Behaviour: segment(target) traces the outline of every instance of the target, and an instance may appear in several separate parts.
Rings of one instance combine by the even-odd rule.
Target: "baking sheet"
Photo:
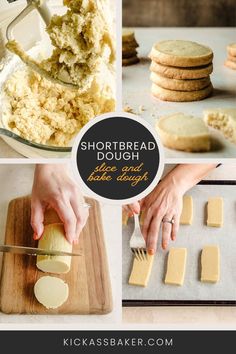
[[[202,117],[203,110],[209,108],[217,108],[236,107],[236,71],[228,69],[223,65],[227,55],[226,46],[230,43],[235,42],[236,32],[236,28],[135,28],[135,34],[139,45],[138,52],[141,59],[139,64],[127,67],[123,67],[123,80],[122,84],[123,98],[123,107],[129,105],[135,113],[140,115],[153,126],[158,117],[178,112],[182,112],[196,116]],[[214,53],[214,70],[211,79],[215,89],[213,96],[201,101],[193,102],[166,102],[153,98],[150,93],[151,82],[149,78],[150,74],[149,68],[150,62],[147,58],[153,43],[166,39],[179,39],[196,41],[211,47]],[[211,129],[213,151],[202,153],[193,153],[177,151],[165,148],[165,156],[167,159],[180,158],[184,159],[205,158],[227,158],[236,156],[236,146],[224,139],[220,133]]]
[[[232,185],[212,185],[207,181],[196,186],[187,193],[193,197],[194,214],[192,226],[181,224],[176,241],[170,243],[171,247],[187,247],[187,258],[185,280],[183,286],[164,285],[163,281],[165,274],[168,251],[163,251],[160,244],[161,238],[159,235],[158,249],[155,259],[150,279],[147,288],[129,285],[128,280],[132,266],[132,254],[129,247],[129,239],[133,229],[133,220],[130,219],[128,225],[123,227],[123,268],[122,283],[123,300],[134,301],[138,301],[140,305],[145,303],[150,305],[160,301],[183,303],[189,301],[196,302],[207,301],[209,302],[236,301],[236,184]],[[219,245],[221,258],[221,275],[219,283],[213,284],[199,282],[200,272],[200,256],[202,248],[207,244]],[[220,228],[206,227],[206,205],[208,197],[219,196],[224,198],[224,226]],[[217,181],[217,184],[222,182]]]

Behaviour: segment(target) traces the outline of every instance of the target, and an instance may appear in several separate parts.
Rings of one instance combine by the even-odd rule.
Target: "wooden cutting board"
[[[111,288],[108,267],[100,209],[99,203],[92,199],[88,198],[85,201],[91,205],[88,221],[80,237],[79,245],[73,247],[74,252],[82,252],[84,256],[78,257],[72,257],[72,265],[69,273],[62,275],[45,273],[37,269],[36,264],[36,256],[20,255],[5,253],[3,259],[0,287],[0,305],[1,311],[5,313],[32,314],[104,314],[112,311],[112,301]],[[37,247],[37,242],[32,239],[33,232],[30,223],[30,196],[14,199],[9,203],[5,238],[5,244],[22,246]],[[69,298],[62,306],[57,309],[47,309],[36,300],[33,289],[34,285],[39,278],[46,275],[56,276],[64,280],[69,285]]]

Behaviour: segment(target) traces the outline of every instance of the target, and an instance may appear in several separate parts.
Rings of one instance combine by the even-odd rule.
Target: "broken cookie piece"
[[[223,134],[225,138],[236,144],[236,108],[215,108],[213,109],[208,109],[204,111],[204,120],[207,125],[213,128],[218,130]]]

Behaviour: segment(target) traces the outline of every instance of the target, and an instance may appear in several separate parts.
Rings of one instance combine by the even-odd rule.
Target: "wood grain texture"
[[[69,296],[67,302],[57,309],[47,309],[36,300],[33,289],[36,282],[40,277],[51,274],[40,272],[36,267],[36,257],[16,255],[5,253],[3,259],[0,289],[0,307],[2,312],[11,314],[15,313],[28,314],[104,314],[112,311],[112,300],[111,289],[103,231],[100,209],[99,203],[92,199],[86,197],[86,202],[91,205],[89,219],[81,235],[79,244],[73,247],[74,252],[82,252],[84,256],[78,257],[73,257],[70,273],[60,275],[52,274],[50,275],[57,276],[65,281],[69,287]],[[9,203],[5,239],[5,244],[36,247],[38,243],[32,239],[33,232],[30,225],[30,196],[14,199]]]
[[[123,0],[123,26],[132,27],[202,27],[210,27],[235,26],[236,22],[236,0],[194,0],[196,1],[183,0]]]

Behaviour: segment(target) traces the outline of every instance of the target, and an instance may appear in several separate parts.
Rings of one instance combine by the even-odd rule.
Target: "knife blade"
[[[40,255],[51,256],[82,256],[82,254],[80,253],[73,253],[60,251],[54,250],[47,250],[38,248],[28,247],[19,246],[7,245],[0,245],[0,252],[5,252],[15,254],[22,254],[36,256]]]

